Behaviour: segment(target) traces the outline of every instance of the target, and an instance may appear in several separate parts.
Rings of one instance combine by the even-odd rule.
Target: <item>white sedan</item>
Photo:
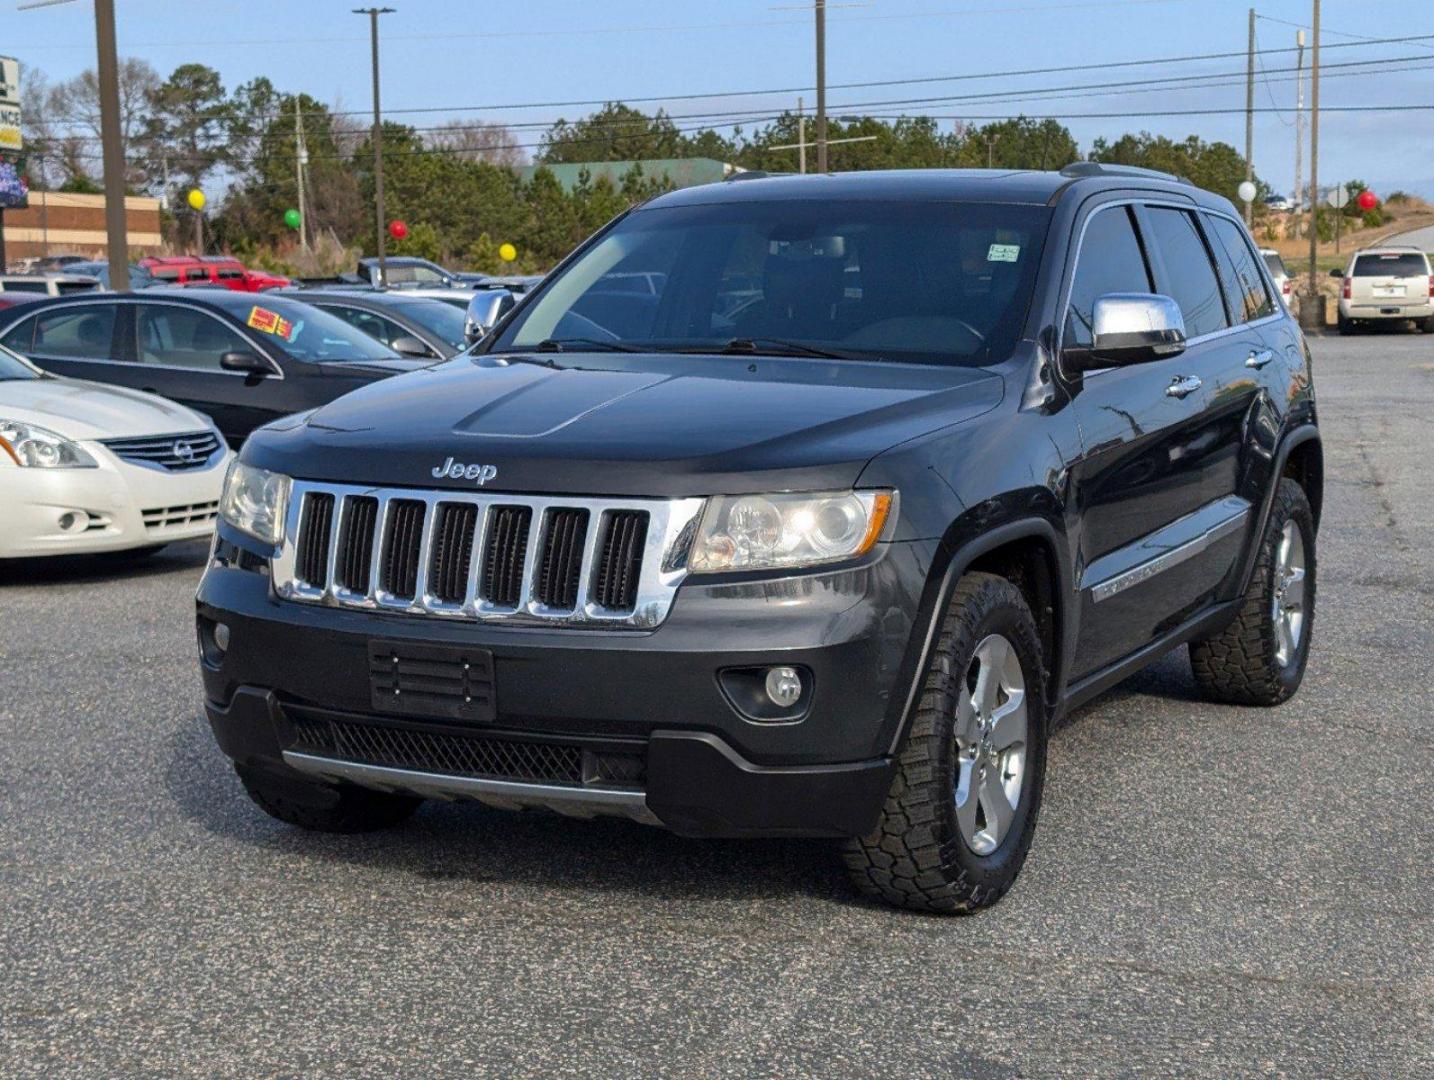
[[[152,394],[49,375],[8,350],[0,349],[0,554],[0,559],[157,548],[170,542],[204,537],[213,530],[225,471],[232,454],[213,424],[204,415]]]

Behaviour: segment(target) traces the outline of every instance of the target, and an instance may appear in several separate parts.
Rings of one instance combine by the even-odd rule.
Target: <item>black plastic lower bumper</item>
[[[291,788],[349,783],[442,798],[471,798],[507,806],[545,806],[582,816],[600,813],[622,814],[692,836],[848,836],[871,829],[891,781],[893,762],[890,758],[823,766],[762,766],[749,762],[713,733],[655,730],[644,742],[568,739],[555,743],[520,732],[443,733],[439,726],[327,713],[283,704],[272,691],[244,686],[226,707],[206,701],[206,713],[221,750],[245,768],[263,771]],[[524,748],[524,762],[540,758],[560,769],[556,754],[576,749],[581,761],[621,760],[627,753],[640,758],[641,766],[625,779],[584,767],[567,777],[497,777],[466,774],[459,767],[472,759],[450,748],[457,738],[490,746]],[[368,736],[314,753],[297,732],[318,714],[347,730],[364,730]],[[393,763],[395,743],[411,748],[416,744],[439,747],[430,758]]]

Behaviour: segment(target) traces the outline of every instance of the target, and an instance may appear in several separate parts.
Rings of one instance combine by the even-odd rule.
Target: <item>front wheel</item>
[[[953,593],[926,675],[916,716],[876,829],[847,843],[844,857],[855,884],[867,894],[897,906],[929,912],[967,914],[992,905],[1011,887],[1023,864],[1033,835],[1044,782],[1047,718],[1042,649],[1034,621],[1022,593],[1005,578],[975,572],[961,579]]]
[[[1190,645],[1190,657],[1195,680],[1204,694],[1212,700],[1235,704],[1270,706],[1280,704],[1293,696],[1302,681],[1308,657],[1316,591],[1315,533],[1312,512],[1305,493],[1293,479],[1279,480],[1252,579],[1237,619],[1217,635]]]

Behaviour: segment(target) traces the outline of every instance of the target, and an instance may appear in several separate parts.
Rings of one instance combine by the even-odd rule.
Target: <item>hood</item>
[[[850,487],[869,458],[897,443],[992,409],[1002,399],[1003,379],[984,370],[883,363],[735,356],[564,354],[552,358],[560,367],[466,356],[360,389],[316,410],[305,424],[261,430],[246,444],[245,459],[302,478],[401,486],[475,488],[475,480],[437,475],[445,464],[485,466],[485,490],[544,493],[674,496],[708,493]]]
[[[214,426],[210,420],[193,410],[155,395],[129,389],[68,378],[51,378],[0,381],[0,417],[38,425],[72,440],[89,440],[169,434],[210,429]]]

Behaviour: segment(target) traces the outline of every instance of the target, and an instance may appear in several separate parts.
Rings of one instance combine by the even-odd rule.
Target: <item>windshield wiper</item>
[[[558,339],[546,339],[534,347],[535,352],[563,352],[570,346],[577,347],[578,351],[593,349],[604,351],[629,352],[641,352],[647,350],[619,341],[577,337]]]
[[[735,338],[729,341],[718,351],[722,353],[743,354],[792,355],[844,360],[853,358],[850,355],[822,349],[796,342],[778,338],[758,337],[756,338]]]

